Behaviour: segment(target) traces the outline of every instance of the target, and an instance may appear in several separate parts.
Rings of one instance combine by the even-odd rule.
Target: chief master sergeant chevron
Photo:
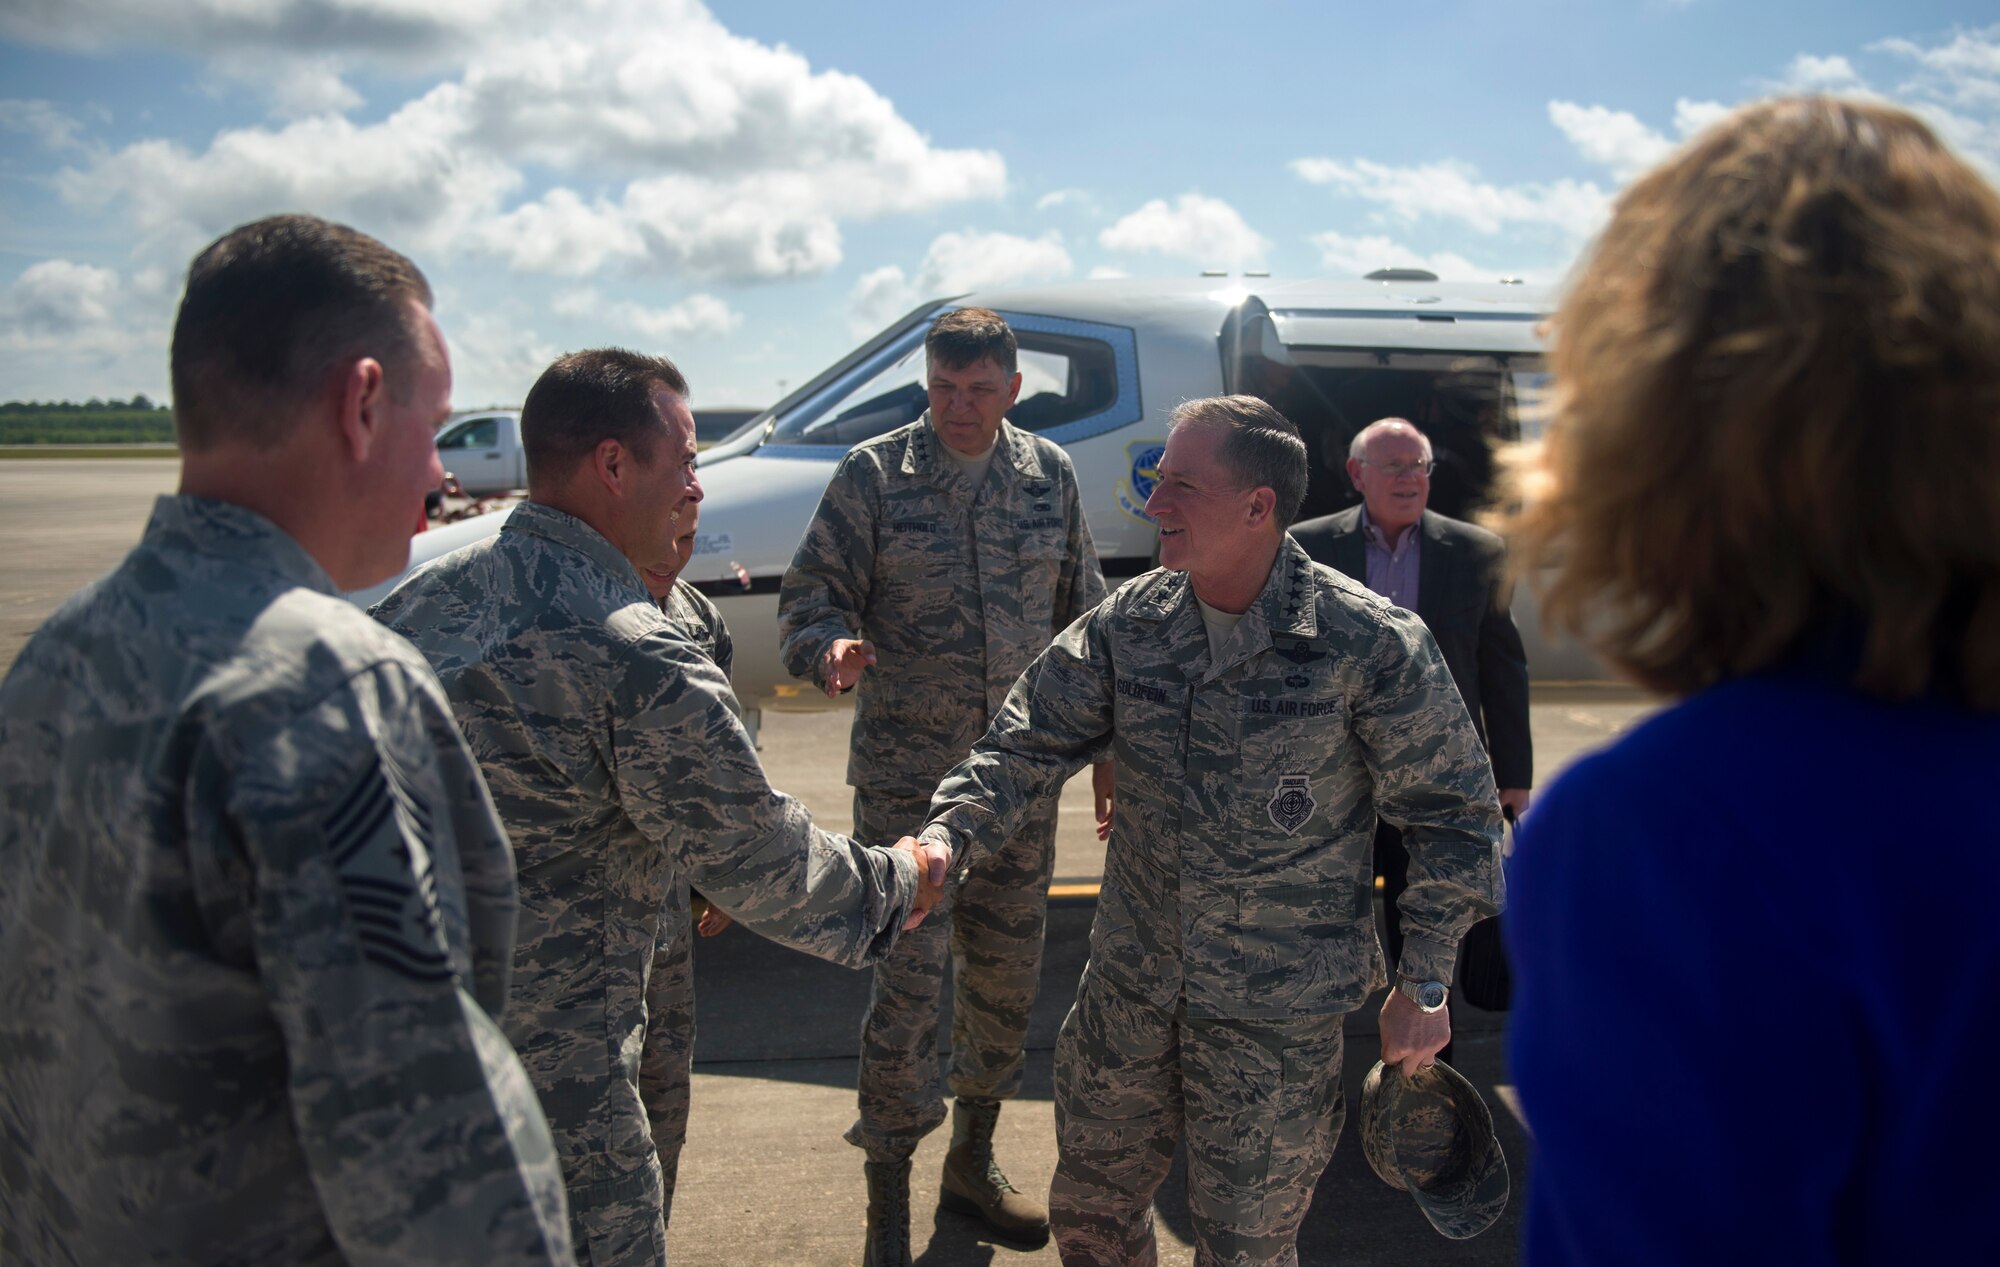
[[[1070,462],[1060,447],[1005,420],[1022,385],[1014,333],[996,312],[964,307],[937,318],[925,338],[928,411],[915,422],[855,447],[840,463],[784,579],[779,612],[786,667],[833,693],[858,687],[849,769],[858,833],[892,839],[922,822],[937,782],[982,733],[1021,671],[1055,634],[1103,599],[1104,586]],[[941,1202],[982,1218],[1004,1238],[1027,1247],[1047,1242],[1047,1211],[1013,1188],[992,1157],[991,1142],[1000,1105],[1021,1085],[1027,1027],[1038,983],[1054,848],[1054,802],[1020,817],[1007,841],[957,882],[929,925],[903,941],[877,970],[861,1040],[857,1120],[845,1138],[865,1150],[869,1197],[865,1267],[908,1267],[908,1160],[921,1139],[943,1120],[935,1037],[947,953],[955,971],[951,1067],[954,1131],[941,1182]],[[1100,810],[1110,792],[1108,765],[1093,776]]]
[[[549,1130],[522,1067],[494,1021],[507,999],[517,885],[505,835],[435,677],[413,649],[338,597],[391,576],[408,561],[408,529],[440,475],[432,432],[449,411],[450,369],[423,275],[404,257],[351,228],[285,215],[235,229],[195,258],[174,329],[171,369],[182,468],[179,495],[159,499],[141,542],[116,570],[69,600],[28,643],[0,688],[0,1158],[0,1261],[21,1263],[570,1264],[564,1193]]]
[[[671,890],[692,884],[747,926],[788,945],[852,967],[879,957],[941,894],[943,851],[919,864],[916,848],[868,848],[818,830],[801,803],[770,788],[721,670],[653,600],[643,577],[678,570],[678,517],[701,497],[687,382],[669,359],[601,348],[560,357],[532,386],[521,411],[530,495],[494,536],[420,567],[375,608],[375,616],[412,639],[432,662],[489,782],[520,859],[522,924],[508,1027],[546,1110],[561,1156],[579,1260],[597,1267],[651,1267],[665,1260],[662,1171],[640,1087],[647,1027],[647,988]]]
[[[1342,1020],[1383,978],[1372,914],[1372,846],[1377,815],[1404,828],[1412,859],[1400,975],[1414,995],[1440,996],[1464,929],[1489,912],[1499,819],[1489,763],[1432,639],[1420,621],[1308,557],[1285,531],[1305,491],[1306,454],[1295,427],[1261,400],[1236,395],[1179,406],[1148,509],[1160,523],[1162,569],[1135,580],[1061,635],[1020,678],[988,733],[939,788],[922,838],[974,856],[996,847],[1079,766],[1111,749],[1118,791],[1088,966],[1056,1046],[1058,1164],[1050,1201],[1052,1227],[1066,1265],[1155,1262],[1150,1204],[1184,1130],[1198,1263],[1295,1264],[1297,1231],[1341,1128]],[[1384,1059],[1414,1073],[1449,1041],[1449,1016],[1395,990],[1380,1014]]]

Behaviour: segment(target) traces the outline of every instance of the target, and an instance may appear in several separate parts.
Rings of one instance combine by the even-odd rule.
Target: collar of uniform
[[[941,447],[930,421],[928,408],[911,427],[904,443],[904,452],[900,467],[904,475],[933,474],[937,465],[945,460],[936,450]]]
[[[1264,614],[1271,635],[1310,639],[1317,635],[1317,608],[1312,559],[1287,530],[1272,571],[1257,607]]]
[[[1029,434],[1003,419],[999,439],[1014,469],[1027,479],[1042,479],[1045,475],[1037,448],[1032,442]]]
[[[1182,664],[1191,677],[1201,681],[1274,646],[1277,639],[1311,639],[1317,636],[1316,592],[1310,555],[1286,532],[1265,585],[1224,648],[1224,657],[1212,663],[1191,584],[1185,572],[1170,572],[1146,582],[1148,588],[1136,597],[1130,610],[1133,617],[1165,622],[1181,617],[1166,636],[1187,644],[1191,651]]]
[[[143,536],[149,541],[178,537],[194,550],[243,566],[273,572],[299,586],[330,595],[340,593],[322,566],[296,541],[269,519],[245,507],[213,499],[183,495],[159,496]]]
[[[906,443],[900,470],[906,475],[929,474],[941,480],[957,473],[940,450],[943,446],[931,423],[930,413],[927,409],[912,428]],[[996,439],[996,456],[1004,454],[1009,464],[1024,477],[1038,479],[1045,475],[1036,449],[1026,434],[1004,419]]]
[[[1276,634],[1309,638],[1316,635],[1316,610],[1311,558],[1288,532],[1284,535],[1265,586],[1246,614],[1260,613],[1267,628]],[[1146,588],[1134,597],[1131,613],[1134,617],[1165,620],[1183,605],[1192,605],[1191,586],[1185,572],[1161,571],[1145,583]]]
[[[1201,681],[1210,675],[1212,659],[1205,628],[1186,572],[1161,570],[1133,584],[1146,587],[1133,598],[1129,613],[1133,618],[1161,623],[1164,627],[1160,635],[1173,650],[1172,657],[1189,681]]]
[[[1273,648],[1278,640],[1312,639],[1316,632],[1316,609],[1311,559],[1287,531],[1263,588],[1208,673],[1211,677]]]
[[[502,526],[502,533],[517,532],[535,535],[569,548],[585,556],[605,572],[636,591],[648,602],[654,602],[635,567],[608,539],[581,519],[545,504],[527,501],[518,505]]]

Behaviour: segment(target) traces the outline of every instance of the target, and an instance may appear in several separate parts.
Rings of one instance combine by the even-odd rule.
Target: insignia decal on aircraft
[[[1127,515],[1148,523],[1154,522],[1144,511],[1144,506],[1158,482],[1158,465],[1164,454],[1165,441],[1146,440],[1133,443],[1127,446],[1129,465],[1129,482],[1121,482],[1117,490],[1117,499],[1120,509]]]

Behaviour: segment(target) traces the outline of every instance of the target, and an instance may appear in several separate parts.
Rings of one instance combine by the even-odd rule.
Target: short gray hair
[[[1270,487],[1275,494],[1274,515],[1280,529],[1290,528],[1302,504],[1308,481],[1307,450],[1295,424],[1263,400],[1246,394],[1190,400],[1179,405],[1169,418],[1169,431],[1188,425],[1213,426],[1227,433],[1217,454],[1224,465],[1249,487]]]
[[[1350,460],[1364,461],[1367,442],[1375,435],[1398,426],[1408,428],[1422,442],[1427,460],[1434,459],[1434,449],[1427,435],[1406,419],[1391,416],[1376,420],[1360,430],[1351,441],[1348,456]]]

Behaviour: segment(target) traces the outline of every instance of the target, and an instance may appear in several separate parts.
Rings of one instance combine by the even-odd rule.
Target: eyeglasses
[[[1427,460],[1416,463],[1399,463],[1377,464],[1361,458],[1361,463],[1366,466],[1372,466],[1394,479],[1409,477],[1429,476],[1435,469],[1435,461]]]

